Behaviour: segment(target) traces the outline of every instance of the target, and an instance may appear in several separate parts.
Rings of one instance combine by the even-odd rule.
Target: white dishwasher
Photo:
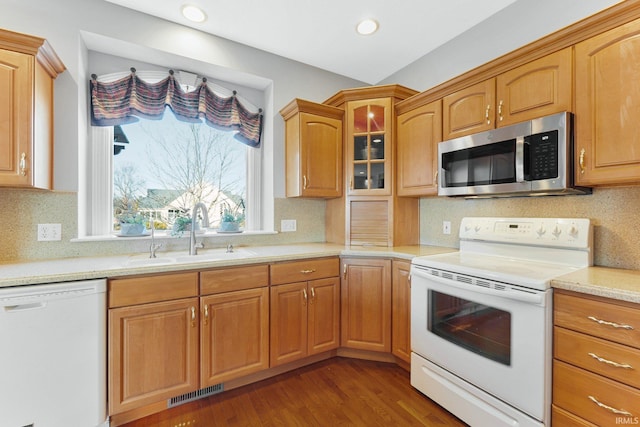
[[[106,280],[96,280],[5,288],[0,288],[0,427],[91,427],[107,425],[106,414]]]

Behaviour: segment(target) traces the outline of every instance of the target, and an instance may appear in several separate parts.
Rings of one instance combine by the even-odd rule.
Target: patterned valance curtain
[[[161,119],[167,106],[171,108],[174,114],[179,120],[196,123],[205,122],[208,126],[229,130],[237,130],[235,138],[252,147],[260,146],[262,126],[262,109],[254,113],[245,108],[237,98],[235,90],[232,97],[225,98],[217,95],[207,85],[205,77],[202,82],[193,92],[184,92],[175,78],[173,71],[169,71],[168,77],[156,83],[149,83],[140,79],[132,67],[130,76],[108,83],[98,82],[95,74],[91,76],[91,121],[93,126],[113,126],[136,122],[141,118],[157,120]]]

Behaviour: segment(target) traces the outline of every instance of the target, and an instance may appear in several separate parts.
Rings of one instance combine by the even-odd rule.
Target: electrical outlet
[[[448,235],[452,234],[451,233],[451,222],[449,221],[443,221],[443,228],[442,230],[443,234]]]
[[[38,224],[37,237],[37,241],[61,241],[61,224]]]
[[[296,231],[297,224],[295,219],[291,220],[281,220],[281,232],[292,232]]]

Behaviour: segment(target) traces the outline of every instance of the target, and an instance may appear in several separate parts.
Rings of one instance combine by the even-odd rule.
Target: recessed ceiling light
[[[182,8],[182,13],[184,17],[193,22],[199,23],[204,22],[207,18],[207,16],[203,10],[196,6],[192,5],[184,5]]]
[[[377,21],[373,19],[366,19],[362,21],[357,25],[356,30],[360,35],[369,35],[375,33],[378,29],[379,25]]]

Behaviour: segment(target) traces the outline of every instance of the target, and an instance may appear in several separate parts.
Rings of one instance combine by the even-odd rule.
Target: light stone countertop
[[[552,282],[552,287],[598,296],[636,303],[640,303],[640,271],[595,266],[578,270],[574,272],[555,278]]]
[[[430,246],[376,247],[350,247],[341,245],[319,243],[262,246],[237,246],[234,253],[241,256],[244,251],[251,254],[247,256],[229,257],[224,255],[224,248],[201,250],[197,256],[189,256],[186,252],[158,252],[156,259],[150,260],[147,253],[126,254],[119,256],[87,257],[67,258],[29,262],[0,264],[0,287],[18,286],[126,276],[134,275],[205,269],[219,267],[286,261],[339,255],[346,256],[384,257],[410,260],[414,257],[455,251],[458,249]]]

